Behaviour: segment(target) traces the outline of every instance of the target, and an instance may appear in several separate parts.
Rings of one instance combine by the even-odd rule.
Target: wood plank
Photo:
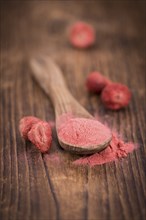
[[[11,1],[1,2],[1,66],[0,125],[0,136],[1,140],[0,155],[0,219],[7,220],[21,219],[28,220],[74,220],[108,220],[113,219],[124,220],[145,220],[146,184],[145,135],[146,131],[145,126],[145,61],[145,1],[134,1],[80,1],[76,2],[72,1]],[[33,115],[45,120],[54,121],[55,117],[52,103],[31,77],[31,71],[28,63],[30,56],[41,52],[50,55],[58,64],[62,70],[69,88],[71,92],[86,109],[95,116],[99,115],[101,121],[107,122],[112,129],[117,129],[126,139],[140,144],[140,148],[132,153],[126,158],[109,164],[92,167],[74,167],[71,162],[79,156],[72,155],[61,149],[58,143],[55,129],[53,127],[53,142],[50,154],[41,155],[32,144],[21,139],[18,128],[20,118],[26,115]],[[92,70],[98,70],[111,79],[126,84],[131,88],[133,96],[131,103],[126,109],[116,112],[105,109],[99,96],[88,94],[85,85],[86,76]],[[77,20],[83,20],[92,24],[96,29],[97,37],[95,46],[87,51],[77,50],[71,47],[68,41],[67,32],[68,27]]]

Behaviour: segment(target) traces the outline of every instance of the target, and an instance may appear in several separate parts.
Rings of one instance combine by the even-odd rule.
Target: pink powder
[[[113,133],[112,136],[112,140],[107,148],[102,151],[98,153],[96,153],[90,156],[80,158],[74,161],[73,164],[78,165],[88,165],[92,167],[92,166],[99,165],[111,162],[116,160],[120,158],[126,157],[128,154],[129,153],[133,151],[134,149],[138,148],[138,146],[131,142],[127,143],[124,143],[123,140],[120,139],[117,134]]]
[[[55,128],[55,121],[48,121],[48,122],[53,130],[54,126]]]
[[[56,163],[60,163],[61,161],[60,157],[58,153],[52,153],[50,154],[46,154],[44,155],[44,159],[47,161],[55,162]]]
[[[62,117],[61,119],[58,128],[58,133],[59,139],[65,143],[67,143],[81,147],[83,146],[88,148],[94,146],[106,144],[111,138],[111,131],[105,126],[99,122],[93,119],[79,118],[68,117],[70,116],[68,115]]]

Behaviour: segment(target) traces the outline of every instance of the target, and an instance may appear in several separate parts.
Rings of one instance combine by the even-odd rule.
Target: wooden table
[[[1,128],[0,132],[1,140],[0,154],[1,198],[1,220],[8,220],[87,220],[140,220],[144,219],[145,215],[146,175],[145,177],[146,165],[144,151],[145,127],[145,79],[144,75],[145,71],[146,50],[145,45],[146,34],[145,19],[145,1],[139,1],[77,1],[33,1],[13,1],[1,2]],[[70,91],[89,112],[94,115],[98,114],[103,122],[107,122],[109,126],[124,135],[125,140],[139,143],[140,148],[132,153],[125,159],[107,164],[94,167],[74,167],[71,162],[77,157],[63,151],[57,141],[55,130],[53,128],[53,142],[50,155],[43,155],[30,143],[24,141],[20,136],[18,128],[19,120],[26,115],[33,115],[45,120],[54,120],[54,114],[53,107],[49,99],[32,78],[28,59],[36,53],[45,53],[52,57],[58,64],[62,70],[67,82]],[[130,105],[126,108],[117,112],[105,109],[97,95],[88,95],[85,86],[85,79],[89,72],[94,70],[98,70],[114,81],[124,83],[131,88],[133,96]],[[90,23],[95,27],[97,34],[96,43],[94,47],[85,51],[75,49],[70,46],[67,35],[68,28],[74,21],[82,20]],[[56,151],[60,155],[61,159],[51,157]]]

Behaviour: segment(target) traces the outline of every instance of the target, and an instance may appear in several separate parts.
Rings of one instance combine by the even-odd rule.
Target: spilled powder
[[[52,129],[55,127],[55,121],[49,121],[49,123]]]
[[[61,161],[61,159],[58,153],[49,153],[51,154],[46,154],[44,155],[44,159],[47,161],[55,162],[56,163],[60,163]]]
[[[111,162],[120,159],[118,158],[123,158],[127,156],[128,154],[129,153],[133,151],[133,150],[138,148],[138,145],[136,145],[133,143],[132,142],[126,143],[121,139],[120,139],[116,133],[113,133],[112,136],[112,140],[107,148],[102,151],[98,153],[96,153],[90,156],[82,157],[74,161],[73,164],[78,165],[88,165],[92,167],[96,165],[99,165]]]

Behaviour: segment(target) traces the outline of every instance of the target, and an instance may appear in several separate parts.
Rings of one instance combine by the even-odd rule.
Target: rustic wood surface
[[[146,178],[146,167],[144,146],[145,138],[145,74],[146,47],[145,49],[146,30],[145,1],[82,1],[30,1],[1,1],[1,97],[0,136],[1,140],[0,151],[0,170],[1,186],[0,190],[1,204],[1,220],[8,220],[102,220],[141,220],[145,218]],[[26,115],[33,115],[45,120],[54,120],[54,112],[51,102],[31,76],[31,71],[28,63],[30,56],[41,52],[49,55],[58,63],[63,72],[70,91],[87,110],[93,115],[99,115],[102,121],[107,123],[126,137],[124,139],[139,143],[140,148],[132,153],[126,158],[119,161],[91,168],[87,167],[74,167],[71,162],[77,157],[64,152],[60,147],[57,141],[55,130],[53,128],[53,144],[50,154],[43,155],[30,143],[24,141],[20,136],[18,126],[20,118]],[[98,70],[111,79],[126,84],[131,88],[133,96],[130,104],[127,108],[117,112],[110,111],[104,108],[98,96],[88,94],[84,85],[86,77],[91,70]],[[74,21],[83,20],[89,22],[96,28],[97,38],[95,46],[85,51],[72,48],[68,42],[67,33],[68,28]],[[54,152],[58,152],[59,157],[53,156]]]

